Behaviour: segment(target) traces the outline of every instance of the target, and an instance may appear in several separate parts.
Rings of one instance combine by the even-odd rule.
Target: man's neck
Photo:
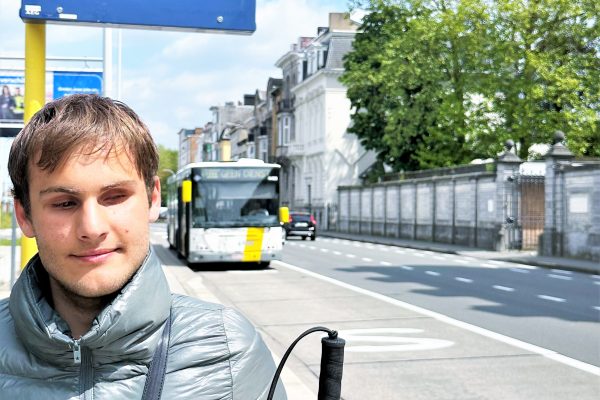
[[[80,296],[70,291],[50,276],[50,288],[55,310],[65,321],[68,325],[71,331],[71,335],[74,339],[78,339],[89,331],[95,318],[110,301],[111,296],[95,298],[88,298]]]

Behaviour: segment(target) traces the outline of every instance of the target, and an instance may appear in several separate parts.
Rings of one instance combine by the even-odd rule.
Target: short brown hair
[[[158,153],[154,142],[148,129],[135,112],[124,103],[105,97],[94,95],[74,94],[48,103],[35,114],[15,139],[10,150],[8,167],[13,186],[13,196],[22,204],[28,216],[30,211],[28,166],[35,162],[40,169],[53,173],[76,149],[85,149],[90,155],[108,150],[108,154],[118,146],[123,146],[147,188],[149,199],[154,185],[154,180],[158,167]],[[36,163],[33,157],[39,157]]]

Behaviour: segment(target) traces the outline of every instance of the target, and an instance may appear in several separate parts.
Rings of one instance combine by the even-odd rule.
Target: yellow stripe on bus
[[[250,227],[247,230],[246,242],[243,255],[242,262],[256,262],[261,260],[261,254],[262,244],[264,233],[264,228]]]

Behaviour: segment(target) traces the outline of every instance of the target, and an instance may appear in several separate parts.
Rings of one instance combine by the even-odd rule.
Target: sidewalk
[[[432,242],[359,234],[353,234],[322,230],[319,234],[323,237],[330,237],[351,240],[357,240],[365,242],[411,248],[446,253],[464,255],[489,260],[507,261],[546,268],[561,269],[596,274],[600,274],[600,263],[569,258],[538,256],[536,251],[505,251],[501,252],[464,246]]]
[[[11,255],[11,246],[0,246],[0,299],[4,298],[9,297],[10,293],[10,277]],[[16,255],[16,266],[17,270],[20,260],[20,249],[17,247],[15,257]]]

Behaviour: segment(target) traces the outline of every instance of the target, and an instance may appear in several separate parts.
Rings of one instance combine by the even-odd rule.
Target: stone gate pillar
[[[523,161],[513,152],[514,145],[514,141],[509,139],[505,144],[505,150],[498,158],[496,162],[496,213],[497,235],[495,249],[498,251],[503,251],[509,249],[507,230],[510,223],[510,218],[514,217],[514,210],[510,209],[512,202],[506,201],[513,193],[513,181],[517,177],[520,165]]]
[[[563,244],[562,236],[564,232],[564,228],[561,223],[563,220],[563,213],[567,211],[562,206],[564,203],[565,189],[560,180],[562,166],[574,158],[574,156],[568,148],[564,145],[565,135],[562,131],[556,131],[554,138],[554,142],[551,148],[545,157],[546,168],[545,183],[545,216],[543,233],[539,251],[540,255],[549,256],[562,256],[563,252],[562,244]]]

